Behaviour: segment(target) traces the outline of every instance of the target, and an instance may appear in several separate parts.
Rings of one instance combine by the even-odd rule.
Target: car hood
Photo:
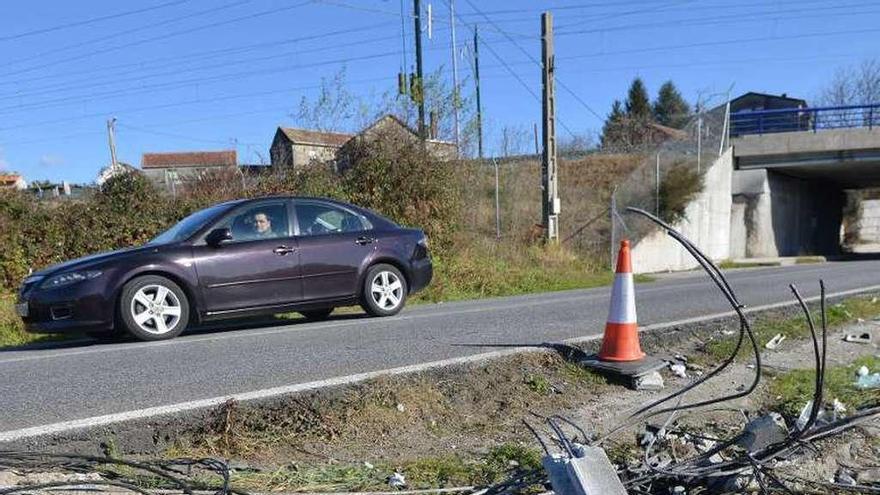
[[[34,272],[31,276],[46,276],[68,270],[84,268],[89,268],[107,261],[124,258],[148,251],[154,251],[159,247],[156,245],[146,245],[142,246],[103,252],[94,254],[87,256],[70,260],[49,266],[39,271]]]

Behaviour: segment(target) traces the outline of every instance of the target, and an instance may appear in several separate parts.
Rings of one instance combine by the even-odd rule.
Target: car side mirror
[[[222,242],[232,240],[233,237],[229,228],[220,228],[212,230],[205,238],[206,244],[212,247],[218,247]]]

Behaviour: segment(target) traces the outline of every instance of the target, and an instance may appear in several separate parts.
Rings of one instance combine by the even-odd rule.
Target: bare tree
[[[505,126],[502,128],[499,148],[501,155],[507,157],[517,155],[527,154],[529,150],[529,145],[531,141],[531,133],[527,127],[523,126]]]
[[[346,68],[342,67],[330,78],[321,78],[321,87],[318,95],[313,101],[304,96],[300,100],[298,109],[292,116],[300,126],[323,131],[340,131],[351,125],[358,113],[360,106],[360,99],[346,88]]]
[[[859,64],[845,67],[838,69],[830,82],[822,91],[818,100],[820,105],[827,106],[860,105],[880,103],[880,60],[874,58],[865,60]]]

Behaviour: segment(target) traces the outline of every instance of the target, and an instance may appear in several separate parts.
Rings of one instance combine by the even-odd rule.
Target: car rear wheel
[[[306,319],[310,321],[318,321],[326,319],[333,312],[334,308],[325,308],[323,309],[312,310],[304,311],[300,311],[300,314]]]
[[[400,271],[392,265],[386,264],[377,264],[369,269],[365,278],[361,299],[361,305],[366,312],[374,316],[391,316],[400,312],[405,305],[408,289],[406,280]]]
[[[151,275],[136,278],[124,285],[119,303],[119,312],[125,330],[139,340],[148,341],[164,340],[176,337],[185,329],[189,321],[189,302],[183,290],[172,281],[164,277]]]

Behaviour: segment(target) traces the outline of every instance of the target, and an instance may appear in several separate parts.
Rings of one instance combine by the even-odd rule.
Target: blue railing
[[[867,128],[880,127],[880,104],[768,110],[741,112],[730,113],[730,133],[732,137],[743,135],[787,132],[810,131],[816,132],[821,130],[847,128]]]

